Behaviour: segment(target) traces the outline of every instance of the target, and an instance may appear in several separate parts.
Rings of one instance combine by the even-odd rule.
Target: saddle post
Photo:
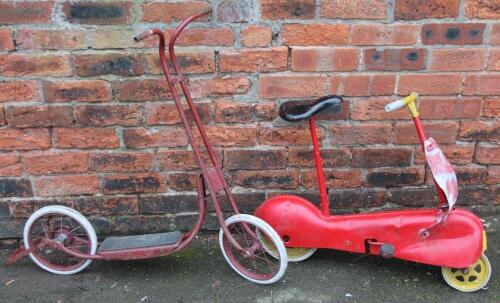
[[[319,147],[318,140],[314,116],[312,114],[309,119],[310,132],[311,132],[315,162],[317,176],[320,194],[320,201],[323,215],[328,216],[330,215],[328,198],[326,188],[324,177],[322,160]]]

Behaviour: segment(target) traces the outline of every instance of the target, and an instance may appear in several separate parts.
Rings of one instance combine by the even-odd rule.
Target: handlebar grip
[[[385,111],[387,112],[391,112],[395,110],[399,109],[405,106],[405,104],[406,104],[404,99],[402,99],[390,103],[385,106]]]
[[[149,31],[146,31],[134,37],[134,40],[137,42],[139,42],[153,35],[153,31],[151,30],[147,30]]]

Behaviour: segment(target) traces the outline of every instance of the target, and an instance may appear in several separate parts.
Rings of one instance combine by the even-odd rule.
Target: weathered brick
[[[500,116],[500,98],[496,99],[487,99],[484,101],[483,110],[483,117],[495,118],[499,116]]]
[[[0,81],[0,102],[5,102],[28,101],[40,101],[39,86],[39,81]]]
[[[275,119],[278,115],[278,110],[275,102],[262,102],[258,103],[255,107],[255,113],[257,117],[261,120],[266,121],[271,121]]]
[[[420,70],[425,68],[426,54],[425,49],[419,48],[391,49],[393,48],[379,50],[374,48],[364,50],[364,64],[366,70],[381,71],[390,71],[413,70]]]
[[[61,200],[54,198],[30,198],[26,199],[18,199],[9,201],[9,206],[11,215],[16,218],[28,218],[32,213],[41,208],[46,206],[53,205],[60,205],[69,207],[73,207],[72,201],[63,199]]]
[[[346,166],[350,165],[351,152],[346,148],[342,148],[328,149],[322,148],[320,152],[322,159],[323,167],[337,167]],[[311,149],[305,149],[301,147],[288,147],[288,166],[295,167],[313,167],[315,163],[313,152]]]
[[[50,135],[47,129],[0,129],[0,150],[22,150],[43,149],[48,149],[51,145]]]
[[[179,37],[177,41],[176,40],[176,45],[183,46],[232,46],[234,42],[233,32],[231,28],[224,27],[216,28],[190,28],[185,30]],[[146,47],[156,47],[158,43],[157,39],[150,39],[145,40]],[[165,31],[165,34],[167,41],[173,33],[174,29],[169,29]]]
[[[119,196],[89,197],[81,197],[74,199],[74,205],[75,209],[83,214],[88,215],[99,215],[104,216],[117,215],[138,214],[138,200],[137,196],[125,195],[121,195]]]
[[[163,213],[184,212],[188,212],[196,210],[197,200],[197,196],[192,194],[176,194],[174,195],[141,195],[139,199],[139,212],[142,214],[154,214]]]
[[[246,94],[250,89],[252,85],[248,78],[244,77],[228,76],[217,77],[209,79],[205,79],[195,80],[191,82],[191,90],[193,98],[200,98],[214,96],[222,96],[229,95]]]
[[[75,107],[75,117],[77,125],[83,125],[106,126],[112,125],[135,126],[141,124],[142,120],[142,111],[140,105],[83,105]]]
[[[15,48],[14,44],[11,30],[8,28],[4,28],[0,29],[0,50],[3,51],[7,51],[14,50]]]
[[[200,51],[182,51],[176,52],[177,61],[181,69],[184,74],[195,74],[210,73],[215,71],[215,55],[214,51]],[[159,57],[157,52],[152,53],[147,53],[145,56],[147,67],[148,73],[153,74],[159,74],[163,75],[163,71],[161,66]],[[174,70],[169,59],[168,65],[171,70]]]
[[[219,67],[221,72],[264,72],[285,70],[287,68],[288,60],[288,48],[283,46],[284,47],[263,48],[265,49],[222,50],[219,54]]]
[[[400,205],[413,207],[418,206],[425,206],[429,207],[437,205],[439,202],[439,198],[436,189],[433,187],[414,187],[408,188],[396,188],[390,190],[391,196],[389,199],[390,201]]]
[[[384,108],[389,102],[395,101],[391,98],[371,98],[367,99],[356,99],[351,102],[351,119],[354,120],[408,120],[408,112],[404,110],[400,110],[387,113]]]
[[[311,144],[310,132],[308,128],[304,126],[278,127],[270,127],[267,125],[263,124],[258,128],[259,143],[266,145],[307,145]],[[318,139],[320,143],[324,137],[323,130],[318,128]]]
[[[448,44],[455,45],[482,44],[485,27],[485,24],[481,23],[432,23],[428,24],[424,24],[421,31],[422,39],[422,43],[425,45]]]
[[[146,124],[151,125],[168,125],[179,124],[182,122],[179,115],[175,104],[162,102],[163,103],[150,103],[146,105],[145,113],[146,115]],[[212,120],[212,107],[210,102],[196,102],[195,107],[200,118],[202,122],[208,122]],[[192,115],[187,106],[185,106],[185,114],[189,121],[193,121]]]
[[[375,167],[405,167],[410,165],[411,163],[413,153],[411,148],[391,147],[393,148],[366,148],[353,148],[352,153],[352,165],[355,167],[366,167],[370,168]]]
[[[80,127],[78,128],[54,128],[53,133],[55,146],[61,148],[78,148],[82,149],[89,148],[116,148],[120,147],[120,141],[114,128],[88,128]]]
[[[256,144],[257,140],[257,131],[255,126],[211,126],[213,125],[205,127],[208,138],[211,144],[218,146],[252,146]],[[197,132],[194,139],[201,143],[201,138]]]
[[[350,42],[353,45],[411,45],[415,44],[418,38],[420,27],[419,25],[401,24],[396,23],[396,24],[385,25],[379,24],[356,24],[351,27]]]
[[[271,44],[272,38],[273,33],[271,28],[257,25],[251,25],[241,30],[241,41],[244,47],[265,47]]]
[[[486,184],[499,184],[500,182],[500,166],[496,165],[491,165],[488,167],[487,174]]]
[[[324,180],[327,188],[353,188],[360,187],[362,183],[361,175],[361,171],[358,169],[336,169],[334,170],[328,169],[324,171]],[[306,170],[301,172],[300,179],[300,185],[308,189],[318,189],[317,179],[317,175],[315,170]]]
[[[432,0],[428,1],[420,0],[397,0],[396,2],[394,16],[395,20],[413,20],[437,18],[454,18],[459,16],[460,0]]]
[[[251,122],[255,113],[255,104],[250,103],[234,102],[229,100],[221,99],[215,101],[215,122]]]
[[[0,179],[0,197],[28,197],[33,195],[31,183],[29,179],[24,178],[22,179]]]
[[[124,24],[132,23],[132,13],[131,11],[133,3],[131,1],[127,1],[95,2],[86,1],[80,2],[71,2],[67,1],[62,6],[62,11],[66,18],[70,23],[103,25]]]
[[[103,177],[103,192],[106,194],[127,193],[158,192],[162,192],[166,190],[166,179],[163,175],[156,173],[150,173],[144,174],[110,175]]]
[[[500,2],[493,0],[467,0],[465,3],[465,16],[472,19],[494,19],[498,20],[500,17]]]
[[[69,56],[65,55],[34,54],[4,54],[0,56],[0,76],[52,76],[56,77],[67,76],[72,76],[72,71]]]
[[[169,173],[168,176],[168,187],[177,191],[183,191],[196,190],[197,188],[199,178],[199,174],[195,173],[188,173],[182,172],[184,173]]]
[[[440,144],[447,144],[455,143],[456,135],[457,137],[458,126],[456,122],[448,122],[423,122],[423,128],[427,136],[428,137],[432,137]],[[420,144],[415,128],[414,124],[410,122],[397,122],[394,128],[394,144]]]
[[[90,155],[90,169],[94,171],[103,172],[129,172],[148,171],[153,168],[153,163],[154,153],[121,152],[119,153],[98,153]]]
[[[161,151],[156,154],[156,161],[158,164],[158,169],[163,170],[189,170],[198,169],[198,163],[194,155],[193,151],[185,150],[169,150],[167,151]],[[202,158],[207,165],[207,166],[211,167],[209,161],[208,153],[203,153]],[[222,152],[219,150],[215,150],[215,155],[217,159],[222,159]]]
[[[21,29],[16,31],[16,44],[19,49],[52,49],[56,50],[65,49],[81,49],[86,48],[85,35],[85,31],[77,30],[41,30]]]
[[[457,178],[459,186],[469,185],[484,184],[486,180],[488,172],[486,168],[478,166],[456,166],[454,168]],[[434,184],[434,180],[430,171],[427,175],[427,184]]]
[[[48,23],[51,19],[52,12],[53,10],[54,2],[50,1],[36,1],[38,2],[26,1],[14,2],[8,1],[0,2],[0,24],[11,24],[34,23]]]
[[[470,74],[466,75],[463,86],[463,95],[500,95],[500,75],[496,74]]]
[[[135,48],[144,48],[144,47],[148,41],[140,42],[136,42],[133,38],[137,33],[132,30],[120,29],[93,29],[88,31],[89,41],[89,46],[94,49],[112,49]],[[151,37],[149,41],[155,41]],[[152,42],[152,46],[154,43]]]
[[[154,128],[150,129],[144,128],[128,128],[123,130],[123,138],[126,146],[130,148],[138,148],[161,147],[174,147],[187,145],[188,141],[184,130],[180,128],[170,128]]]
[[[314,18],[315,14],[315,0],[291,0],[287,1],[277,0],[261,0],[261,18],[268,20],[291,19],[310,19]]]
[[[23,172],[34,175],[41,175],[61,173],[82,173],[87,172],[89,167],[88,162],[88,153],[72,153],[50,152],[34,152],[24,154],[22,158]]]
[[[210,7],[210,4],[204,1],[184,1],[182,2],[146,2],[141,5],[142,11],[142,21],[147,22],[163,22],[165,23],[178,22],[183,20],[194,13],[198,13]],[[196,19],[196,21],[205,21],[209,19],[210,14],[207,14]]]
[[[487,50],[485,49],[458,49],[432,49],[432,60],[429,67],[429,70],[434,71],[467,71],[480,70],[484,69]]]
[[[48,102],[71,102],[75,101],[82,102],[91,102],[108,101],[112,99],[110,86],[107,81],[99,80],[75,80],[73,81],[48,81],[44,82],[44,88],[45,100]]]
[[[47,197],[58,196],[81,195],[91,195],[99,192],[100,181],[98,176],[88,175],[67,175],[63,176],[55,176],[45,177],[47,176],[36,178],[34,181],[35,192],[37,196]]]
[[[424,97],[419,100],[420,113],[421,119],[472,119],[479,118],[481,114],[482,99],[478,98],[466,98],[458,99],[454,97],[450,98],[426,98]]]
[[[264,98],[289,98],[310,97],[314,96],[319,97],[327,94],[327,76],[298,76],[292,75],[290,76],[259,76],[259,95]]]
[[[468,164],[472,162],[475,147],[474,144],[449,145],[441,144],[440,148],[448,160],[453,164]],[[414,164],[422,164],[426,163],[425,157],[421,147],[415,147],[415,157]]]
[[[384,0],[343,0],[321,0],[320,13],[321,17],[325,18],[342,19],[379,19],[381,20],[386,19],[389,3]]]
[[[168,231],[173,231],[172,227],[174,223],[174,218],[171,216],[165,216],[122,216],[114,217],[113,221],[110,222],[109,229],[109,233],[131,234],[158,233]]]
[[[223,165],[225,169],[230,169],[241,170],[239,169],[252,170],[279,169],[283,169],[285,165],[285,149],[273,149],[271,150],[224,150],[224,163]]]
[[[241,170],[236,172],[234,177],[234,181],[236,185],[252,188],[256,188],[267,189],[272,188],[289,189],[293,189],[297,188],[299,181],[299,175],[297,171],[268,170],[256,171]]]
[[[222,0],[217,6],[217,16],[220,21],[225,22],[246,22],[251,21],[252,17],[252,12],[254,9],[253,1],[247,0]]]
[[[332,144],[382,144],[391,142],[393,130],[391,124],[375,123],[365,123],[361,124],[334,125],[329,128],[332,134]]]
[[[6,118],[9,125],[17,128],[36,127],[65,126],[71,126],[73,122],[73,110],[71,106],[51,106],[43,105],[41,106],[7,106],[5,109]]]
[[[489,44],[492,45],[500,45],[500,23],[494,23],[496,24],[492,24],[492,26],[489,39]]]
[[[165,80],[159,79],[138,79],[136,80],[130,80],[116,81],[112,84],[115,95],[118,100],[123,101],[143,101],[171,99],[172,97],[168,86]]]
[[[22,167],[21,165],[20,156],[13,154],[4,154],[0,155],[0,176],[14,177],[22,175],[21,174]]]
[[[500,142],[500,123],[492,123],[480,121],[460,121],[460,125],[459,130],[458,139],[464,141],[481,141]]]
[[[297,46],[305,45],[346,45],[348,41],[349,31],[349,26],[344,24],[284,24],[282,28],[281,38],[284,45],[299,45]]]
[[[77,75],[84,77],[98,76],[111,74],[115,75],[124,76],[142,75],[144,72],[144,68],[142,63],[143,59],[142,54],[109,53],[96,53],[94,54],[79,54],[74,56],[75,71]]]
[[[300,47],[293,47],[291,54],[291,69],[295,71],[353,71],[357,70],[359,62],[359,50],[352,48],[317,47],[312,48]]]
[[[419,95],[443,95],[460,94],[462,91],[462,76],[458,74],[401,74],[399,78],[397,89],[397,93],[400,95],[407,95],[413,92],[418,92]]]
[[[4,109],[3,107],[0,107],[0,125],[6,125],[7,121],[6,121]]]
[[[474,187],[460,187],[456,205],[467,205],[490,204],[493,202],[494,198],[491,191],[487,188],[483,187],[472,186]]]
[[[413,185],[419,185],[424,183],[425,173],[425,167],[410,167],[408,168],[385,168],[369,169],[366,178],[366,182],[367,186],[378,187],[395,187]]]
[[[488,60],[487,69],[490,71],[500,71],[500,48],[496,48],[498,49],[491,49],[490,52]]]
[[[330,208],[336,209],[343,208],[349,209],[356,208],[379,207],[383,205],[387,202],[387,193],[385,190],[371,189],[347,189],[343,190],[330,190],[329,193]]]

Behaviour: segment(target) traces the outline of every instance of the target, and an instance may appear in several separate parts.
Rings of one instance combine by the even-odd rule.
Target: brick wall
[[[422,118],[428,134],[436,138],[456,168],[461,188],[459,204],[493,210],[499,206],[500,159],[499,130],[500,95],[500,5],[495,0],[334,0],[117,1],[1,1],[0,6],[0,124],[0,238],[18,237],[25,219],[35,208],[54,203],[69,205],[91,217],[100,232],[155,231],[189,226],[194,220],[196,167],[169,92],[161,76],[154,38],[139,44],[132,41],[133,34],[156,25],[170,34],[177,23],[191,13],[210,7],[214,8],[213,14],[192,25],[179,40],[179,60],[188,74],[196,103],[242,209],[249,212],[267,197],[284,192],[298,193],[317,201],[316,186],[307,123],[288,124],[277,118],[277,107],[283,100],[312,98],[332,94],[344,95],[346,100],[342,113],[322,117],[319,126],[331,202],[336,211],[350,211],[354,208],[417,206],[435,205],[436,200],[431,178],[406,111],[385,114],[382,108],[385,104],[412,91],[420,92]],[[215,228],[213,218],[208,221],[207,228]]]

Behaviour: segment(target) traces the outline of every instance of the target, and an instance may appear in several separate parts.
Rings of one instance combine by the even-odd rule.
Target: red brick
[[[346,166],[350,165],[351,154],[348,148],[342,148],[328,149],[322,148],[320,151],[322,159],[323,167],[337,167]],[[288,166],[295,167],[311,167],[315,166],[315,162],[313,153],[312,149],[308,148],[304,149],[303,147],[288,147]]]
[[[6,125],[7,122],[5,117],[4,108],[2,107],[0,107],[0,125]]]
[[[83,173],[88,171],[88,154],[84,153],[71,153],[49,152],[35,152],[33,153],[27,153],[23,155],[22,161],[24,172],[29,174],[36,175],[56,174],[61,173],[65,174],[70,173]]]
[[[454,98],[421,98],[419,101],[419,108],[421,119],[472,119],[479,118],[481,114],[482,99],[476,98],[465,98],[459,99],[452,97]]]
[[[178,22],[183,20],[194,13],[198,13],[210,7],[210,4],[204,1],[184,1],[182,2],[170,2],[166,3],[162,2],[148,2],[141,5],[143,14],[142,17],[142,21],[147,22],[163,22],[165,23]],[[210,14],[207,14],[196,19],[196,21],[205,21],[209,19]]]
[[[215,102],[215,122],[248,122],[252,121],[255,113],[255,104],[250,103],[236,102],[229,100],[222,99]]]
[[[258,103],[255,107],[255,113],[257,117],[261,120],[266,121],[271,121],[275,119],[278,115],[278,110],[276,104],[273,102],[260,102],[262,103]]]
[[[179,115],[175,104],[161,102],[163,103],[150,103],[146,105],[145,113],[146,115],[146,124],[151,125],[168,125],[179,124],[182,122]],[[202,103],[200,102],[196,102],[195,107],[200,118],[202,122],[208,122],[212,120],[212,107],[210,102],[206,102]],[[186,105],[185,104],[185,113],[189,121],[193,121],[192,116]]]
[[[388,113],[385,112],[385,105],[395,100],[391,98],[371,98],[367,100],[365,99],[357,99],[352,101],[351,112],[351,119],[354,120],[408,120],[408,110],[399,110]]]
[[[415,185],[419,185],[424,183],[425,173],[425,169],[422,165],[422,167],[396,168],[385,168],[369,169],[366,178],[366,185],[376,187],[389,187]]]
[[[374,48],[364,50],[364,64],[366,70],[381,71],[390,71],[413,70],[420,70],[425,68],[426,54],[425,49],[408,48],[406,49],[393,49],[391,48],[379,50]]]
[[[500,75],[494,74],[470,74],[465,77],[463,92],[464,95],[500,95]]]
[[[44,88],[45,100],[48,102],[71,102],[75,101],[82,102],[109,101],[112,99],[110,86],[107,81],[99,80],[77,80],[73,81],[48,81],[44,82]]]
[[[490,45],[500,45],[500,23],[494,23],[496,24],[492,24],[492,28],[490,33],[489,42]]]
[[[11,24],[34,23],[48,23],[51,19],[52,12],[53,10],[54,2],[50,1],[38,2],[27,1],[13,2],[5,1],[0,3],[0,24]]]
[[[92,195],[99,192],[100,181],[98,176],[88,175],[68,175],[64,176],[59,176],[41,177],[34,180],[35,192],[37,196],[47,197],[58,196],[83,195]]]
[[[463,141],[481,141],[500,142],[500,123],[479,121],[460,121],[459,136],[458,138]]]
[[[484,101],[483,110],[483,117],[495,118],[499,116],[500,116],[500,98],[496,99],[487,99]]]
[[[329,128],[332,133],[332,144],[383,144],[391,142],[392,134],[392,128],[391,124],[375,123],[366,123],[362,124],[358,124],[334,125]]]
[[[55,50],[66,49],[81,49],[86,48],[85,35],[85,31],[75,30],[35,30],[21,29],[16,31],[16,44],[19,49],[51,49]]]
[[[475,147],[474,144],[449,145],[448,145],[440,144],[440,148],[449,161],[453,164],[468,164],[472,162]],[[415,147],[415,164],[422,164],[426,163],[425,157],[421,147]]]
[[[352,48],[315,47],[314,48],[298,47],[293,47],[291,55],[291,68],[295,71],[353,71],[357,70],[359,62],[359,50]]]
[[[63,55],[39,55],[31,54],[27,55],[15,54],[4,54],[0,56],[0,76],[52,76],[56,77],[65,76],[72,76],[72,69],[70,63],[69,56]]]
[[[159,192],[163,192],[167,189],[166,183],[166,179],[163,175],[156,173],[151,173],[147,174],[143,173],[143,174],[110,175],[103,177],[103,191],[105,194],[128,193]]]
[[[491,71],[500,71],[500,48],[496,48],[498,49],[491,49],[490,52],[488,62],[487,69]]]
[[[120,147],[120,142],[118,137],[114,128],[85,128],[82,127],[78,128],[54,128],[54,138],[55,146],[61,148],[79,148],[83,149],[88,148],[116,148]]]
[[[308,128],[304,126],[284,127],[270,127],[262,124],[258,131],[259,143],[265,145],[307,145],[311,144],[310,132]],[[324,137],[323,131],[321,128],[317,130],[318,132],[318,138],[320,143]]]
[[[411,148],[392,147],[388,148],[363,148],[353,148],[352,153],[352,163],[354,167],[405,167],[411,165],[412,156],[413,152]]]
[[[500,166],[496,166],[492,165],[488,167],[487,175],[486,184],[499,184],[500,182]]]
[[[350,42],[353,45],[411,45],[415,44],[418,38],[420,27],[419,25],[401,24],[381,25],[383,24],[356,24],[351,27]]]
[[[101,172],[129,172],[148,171],[153,168],[154,153],[121,152],[119,153],[98,153],[90,155],[90,170]]]
[[[183,46],[232,46],[234,42],[233,32],[231,28],[190,28],[185,30],[176,42],[176,45]],[[145,41],[146,47],[156,47],[158,43],[157,39],[150,38]],[[165,30],[165,34],[167,41],[173,33],[173,29]]]
[[[270,150],[224,150],[224,169],[232,169],[239,170],[241,169],[250,170],[284,169],[285,164],[285,149],[274,149]]]
[[[283,45],[345,45],[348,43],[349,29],[349,25],[339,24],[284,24],[282,30],[281,37]]]
[[[125,76],[141,75],[144,73],[143,60],[142,54],[107,53],[95,53],[93,54],[79,54],[74,56],[75,71],[77,75],[84,77],[98,76],[112,74],[112,75]]]
[[[279,71],[287,69],[288,59],[288,47],[281,47],[265,48],[263,49],[221,50],[219,54],[219,67],[221,72],[260,72]]]
[[[205,127],[208,138],[211,144],[218,146],[252,146],[256,145],[257,139],[257,131],[255,126],[214,126],[210,125]],[[201,138],[196,132],[195,137],[198,142],[201,142]]]
[[[34,127],[66,126],[72,125],[73,121],[73,110],[71,106],[50,106],[44,105],[42,106],[9,106],[5,108],[6,118],[9,125],[17,128]]]
[[[353,74],[355,75],[335,76],[330,77],[330,94],[333,94],[345,96],[360,96],[383,95],[392,95],[394,90],[395,82],[395,75],[383,74],[374,75],[360,74]]]
[[[194,155],[193,151],[185,150],[170,150],[166,151],[161,151],[157,152],[156,157],[156,161],[158,164],[158,169],[163,170],[191,170],[199,168],[198,163]],[[209,158],[207,153],[203,153],[202,158],[205,162],[210,168]],[[219,150],[215,150],[216,158],[218,159],[222,159],[222,152]]]
[[[246,171],[242,170],[235,173],[234,180],[235,184],[241,186],[249,188],[269,189],[270,188],[289,189],[293,189],[297,188],[299,180],[299,175],[297,171],[275,171],[271,170],[253,171]]]
[[[455,18],[459,16],[460,0],[432,0],[428,1],[420,0],[396,0],[394,18],[397,20],[411,20],[430,19],[451,18]]]
[[[40,101],[39,86],[39,81],[0,81],[0,102],[30,101]]]
[[[125,144],[128,148],[138,148],[161,147],[174,147],[187,145],[188,140],[183,129],[179,128],[173,128],[154,128],[150,129],[144,128],[128,128],[123,130],[123,137]]]
[[[148,41],[140,42],[137,42],[132,38],[139,33],[132,30],[118,29],[93,29],[88,31],[88,36],[89,46],[94,49],[112,49],[135,48],[144,48]],[[149,41],[155,41],[152,36]],[[154,45],[154,42],[151,42],[151,45]]]
[[[389,2],[382,0],[374,0],[376,1],[368,0],[324,0],[321,1],[320,12],[321,17],[325,18],[342,19],[379,19],[381,20],[386,19]]]
[[[460,94],[462,91],[462,76],[458,74],[403,74],[399,76],[397,91],[398,95],[407,95],[412,92],[416,92],[420,95],[441,95]]]
[[[22,150],[43,149],[48,149],[51,145],[50,135],[47,129],[0,129],[0,150]]]
[[[265,47],[271,44],[272,36],[272,28],[256,25],[251,25],[241,30],[241,41],[244,47]]]
[[[481,23],[432,23],[428,24],[423,24],[421,33],[422,37],[422,42],[424,45],[449,44],[453,45],[482,44],[485,27],[485,24]]]
[[[259,95],[264,98],[291,98],[310,97],[317,96],[315,97],[325,96],[327,93],[327,76],[298,76],[293,75],[289,76],[259,76]]]
[[[22,168],[20,158],[18,155],[10,154],[4,154],[0,155],[0,176],[14,177],[22,175],[21,174]]]
[[[75,120],[78,125],[83,125],[106,126],[113,125],[134,126],[142,123],[142,108],[138,105],[118,105],[87,105],[77,106],[75,109]]]
[[[224,22],[232,22],[237,23],[248,22],[252,21],[254,8],[253,1],[229,0],[223,0],[218,2],[216,9],[216,13],[219,21]]]
[[[169,188],[170,188],[177,191],[187,191],[192,190],[190,191],[197,189],[199,174],[195,173],[186,173],[182,172],[184,173],[169,173],[168,176],[168,184]]]
[[[465,7],[465,16],[472,19],[496,19],[496,20],[500,19],[500,3],[495,0],[466,0]]]
[[[479,143],[477,146],[475,155],[475,159],[478,163],[485,164],[500,164],[500,146],[496,145],[487,144],[483,143]]]
[[[112,84],[115,95],[118,100],[123,101],[143,101],[158,100],[171,99],[172,97],[168,86],[165,80],[159,79],[139,79],[135,80],[130,80],[116,81]]]
[[[396,84],[396,75],[390,74],[376,74],[371,77],[371,82],[370,95],[373,96],[387,95],[391,95],[394,93]]]
[[[345,76],[344,85],[344,94],[347,96],[363,96],[370,95],[369,89],[370,77],[371,76],[365,75],[350,75],[346,77]]]
[[[433,137],[438,144],[448,144],[455,143],[456,135],[457,137],[458,126],[456,122],[423,122],[423,128],[428,138],[429,137]],[[394,144],[420,144],[415,128],[413,123],[409,122],[397,122],[394,128],[395,137],[394,138]]]
[[[432,60],[428,70],[435,71],[467,71],[480,70],[484,69],[487,50],[485,49],[453,49],[432,49]]]
[[[8,28],[2,28],[4,29],[0,29],[0,50],[3,51],[7,51],[14,50],[15,48],[14,44],[11,30]]]
[[[181,69],[184,74],[195,74],[210,73],[215,71],[215,55],[214,51],[200,51],[182,51],[176,52],[178,63]],[[153,74],[159,74],[163,75],[163,71],[161,67],[160,60],[158,55],[158,51],[153,53],[149,53],[145,55],[148,73]],[[168,65],[171,70],[173,70],[169,59]]]
[[[129,1],[107,1],[103,3],[86,1],[73,3],[68,1],[62,5],[62,11],[68,22],[72,23],[81,24],[109,25],[122,24],[128,24],[133,21],[132,14],[132,10],[133,2]]]
[[[325,183],[327,188],[353,188],[360,187],[362,183],[360,170],[354,169],[338,169],[334,170],[328,169],[324,171]],[[300,184],[307,189],[318,189],[316,170],[306,170],[301,172],[300,180]]]
[[[205,79],[195,80],[191,82],[191,91],[193,98],[200,98],[212,96],[222,96],[229,95],[246,94],[250,89],[252,84],[247,77],[224,76],[222,77],[219,76],[214,78],[209,79]]]
[[[291,19],[313,19],[315,15],[315,0],[291,0],[287,1],[279,0],[261,0],[261,15],[262,19],[268,20]]]

